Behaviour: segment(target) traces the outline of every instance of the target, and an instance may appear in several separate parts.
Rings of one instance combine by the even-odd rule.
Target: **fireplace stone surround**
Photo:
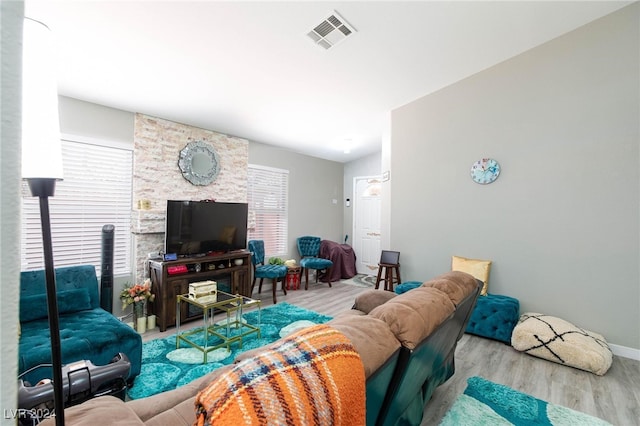
[[[197,200],[212,199],[222,202],[247,202],[248,150],[248,140],[188,125],[137,113],[134,122],[133,203],[131,226],[136,283],[141,282],[147,274],[146,263],[149,253],[163,252],[165,227],[166,201],[170,199],[179,200]],[[179,152],[188,142],[202,141],[211,145],[217,152],[220,162],[220,172],[214,182],[206,186],[197,186],[190,183],[183,177],[178,164]]]

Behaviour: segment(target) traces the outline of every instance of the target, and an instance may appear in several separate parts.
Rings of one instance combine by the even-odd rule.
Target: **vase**
[[[139,333],[144,333],[146,330],[146,319],[144,311],[145,306],[145,302],[135,302],[133,306],[134,322],[136,329]],[[140,320],[145,320],[143,321]]]

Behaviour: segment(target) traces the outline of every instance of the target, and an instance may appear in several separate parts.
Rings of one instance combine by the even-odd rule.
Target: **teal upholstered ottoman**
[[[395,290],[394,290],[396,294],[401,294],[410,290],[421,286],[423,282],[413,281],[408,281],[410,282],[405,282],[400,284],[396,286]]]
[[[466,329],[467,333],[500,341],[509,344],[511,343],[511,337],[513,330],[519,319],[519,302],[517,299],[507,296],[491,294],[484,296],[479,296],[475,307],[472,313]],[[400,294],[421,286],[423,282],[413,281],[408,281],[396,286],[395,293]]]
[[[517,323],[519,318],[519,301],[511,297],[500,295],[488,294],[485,296],[479,296],[475,307],[472,313],[466,329],[467,333],[500,341],[509,344],[511,343],[511,337],[513,330]]]

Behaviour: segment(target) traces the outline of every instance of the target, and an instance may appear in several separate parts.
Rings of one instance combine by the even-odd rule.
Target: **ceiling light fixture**
[[[310,39],[314,41],[315,44],[327,50],[333,47],[348,37],[356,32],[354,28],[347,23],[345,19],[341,17],[335,10],[332,14],[317,25],[307,34]]]

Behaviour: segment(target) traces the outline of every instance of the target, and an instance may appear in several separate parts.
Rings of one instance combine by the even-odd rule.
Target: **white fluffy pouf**
[[[612,365],[613,355],[605,339],[602,335],[577,327],[571,323],[556,317],[535,313],[526,313],[521,315],[518,323],[512,332],[511,343],[515,349],[537,357],[558,363],[591,372],[598,375],[604,375]]]

